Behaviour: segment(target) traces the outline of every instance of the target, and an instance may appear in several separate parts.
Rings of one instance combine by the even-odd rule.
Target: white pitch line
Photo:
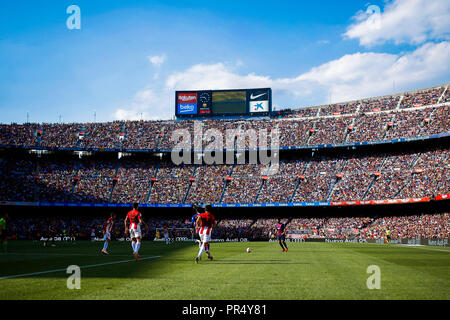
[[[0,280],[5,279],[9,279],[14,278],[31,276],[36,275],[46,274],[50,273],[66,271],[68,269],[66,268],[60,268],[62,269],[57,269],[39,272],[29,273],[16,275],[12,275],[0,277]],[[97,267],[101,266],[117,264],[131,262],[135,261],[135,259],[129,259],[131,260],[126,260],[97,264],[82,266],[80,266],[80,269]],[[140,258],[140,260],[145,260],[162,257],[163,256],[152,256],[148,257]]]
[[[420,249],[433,251],[437,251],[450,253],[450,250],[441,249],[433,248],[423,247],[419,247],[415,246],[417,247],[410,246],[410,248]]]
[[[42,253],[26,252],[20,253],[16,252],[10,253],[12,252],[8,252],[5,256],[15,255],[20,256],[40,256],[44,257],[49,256],[87,256],[91,257],[96,256],[104,256],[106,255],[100,253],[98,254],[94,254],[74,253]],[[118,257],[128,257],[131,255],[127,254],[113,254],[109,256]]]

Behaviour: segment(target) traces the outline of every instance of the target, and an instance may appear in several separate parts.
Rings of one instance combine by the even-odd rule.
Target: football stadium
[[[170,92],[167,118],[116,118],[103,121],[57,121],[53,119],[18,121],[0,120],[0,209],[1,215],[0,300],[366,300],[450,300],[450,294],[450,118],[449,61],[433,61],[442,65],[445,81],[431,77],[428,86],[403,86],[409,90],[384,89],[370,91],[384,94],[354,93],[356,98],[306,105],[300,100],[290,106],[279,102],[290,83],[237,82],[218,85],[199,82],[192,86],[176,87]],[[267,311],[259,305],[252,310],[240,310],[258,315]],[[388,13],[403,1],[394,1],[384,8]],[[2,111],[9,107],[0,100]]]

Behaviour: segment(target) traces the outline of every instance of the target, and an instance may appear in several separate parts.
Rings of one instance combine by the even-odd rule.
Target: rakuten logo
[[[197,98],[194,96],[180,96],[179,99],[180,100],[184,102],[190,102],[195,100]]]
[[[197,94],[193,93],[188,93],[184,94],[178,94],[178,102],[181,103],[196,103],[197,101]]]

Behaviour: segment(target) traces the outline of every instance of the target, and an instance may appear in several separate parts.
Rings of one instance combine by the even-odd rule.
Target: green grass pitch
[[[240,243],[213,243],[211,249],[215,261],[209,261],[204,254],[198,265],[193,262],[198,250],[197,244],[180,242],[167,245],[163,243],[146,241],[142,243],[140,253],[144,259],[138,262],[131,261],[131,243],[113,241],[109,248],[110,256],[101,255],[102,242],[81,241],[74,243],[58,243],[56,247],[42,247],[39,243],[28,241],[10,241],[8,254],[0,254],[0,299],[114,299],[189,300],[214,299],[237,300],[242,299],[257,300],[346,299],[450,299],[450,248],[440,247],[410,247],[394,245],[344,243],[288,243],[289,251],[283,253],[277,243],[262,242]],[[70,275],[65,272],[69,265],[81,266],[81,289],[67,290],[67,279]],[[381,272],[381,288],[369,290],[366,284],[367,278],[371,275],[366,272],[369,265],[378,265]],[[245,251],[249,245],[254,251],[249,254]]]

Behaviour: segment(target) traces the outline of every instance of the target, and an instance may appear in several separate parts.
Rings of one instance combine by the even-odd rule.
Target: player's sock
[[[134,253],[136,251],[135,246],[136,248],[136,241],[132,241],[132,248]]]
[[[285,242],[283,242],[284,246],[286,250],[286,252],[288,248]]]
[[[284,246],[283,246],[282,242],[279,242],[280,245],[283,250],[284,250]]]
[[[140,246],[140,241],[138,241],[135,245],[135,249],[136,255],[138,253]]]
[[[200,258],[203,253],[205,249],[205,247],[202,243],[202,247],[201,245],[197,258]]]
[[[7,247],[8,243],[9,242],[5,241],[3,243],[3,250],[6,254],[7,251]]]
[[[109,242],[105,241],[103,249],[103,250],[107,251],[106,250],[108,246],[108,243]]]

